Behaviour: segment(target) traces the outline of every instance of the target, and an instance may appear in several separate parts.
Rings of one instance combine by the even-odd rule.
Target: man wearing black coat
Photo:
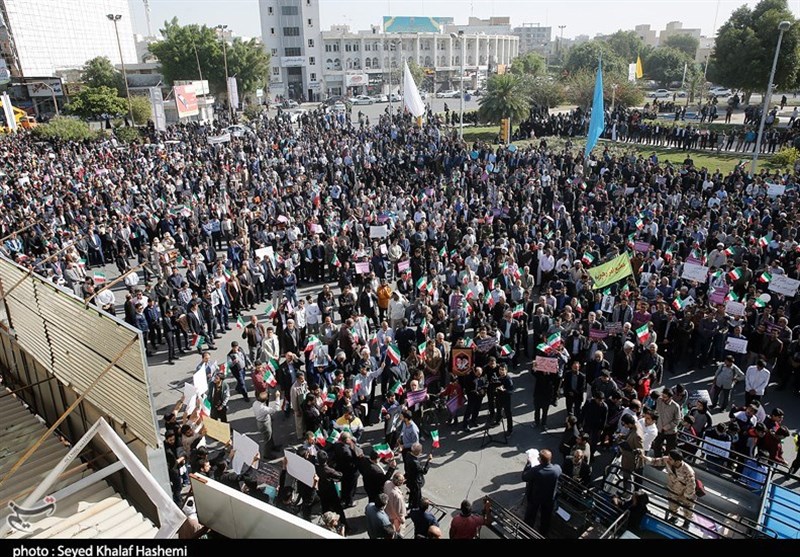
[[[562,471],[561,466],[552,463],[552,454],[550,450],[544,448],[539,454],[539,463],[535,465],[529,461],[524,468],[521,479],[526,482],[526,492],[527,506],[524,519],[525,523],[533,528],[540,510],[541,515],[539,532],[546,537],[548,533],[557,495],[558,481]]]
[[[566,403],[566,410],[568,414],[573,414],[580,420],[580,416],[583,405],[586,388],[586,376],[581,370],[581,365],[579,361],[573,360],[571,367],[563,376],[562,384]]]
[[[427,458],[422,458],[422,445],[419,443],[414,443],[411,448],[411,453],[405,462],[405,474],[407,485],[409,492],[409,500],[408,507],[412,509],[419,507],[422,497],[422,488],[425,482],[425,476],[429,469],[430,463],[432,459],[432,454],[428,454]]]
[[[385,482],[391,478],[397,467],[396,461],[392,458],[386,465],[386,470],[380,462],[378,453],[374,449],[370,448],[367,456],[363,454],[359,459],[358,464],[363,481],[365,491],[368,497],[369,502],[374,503],[378,501],[378,496],[382,493]]]

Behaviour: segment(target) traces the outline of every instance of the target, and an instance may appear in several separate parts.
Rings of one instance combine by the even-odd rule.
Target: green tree
[[[670,47],[658,47],[648,56],[643,68],[646,76],[658,82],[665,87],[672,81],[681,81],[683,77],[684,68],[690,66],[694,66],[694,61],[686,55],[683,51]]]
[[[87,123],[70,117],[58,116],[53,118],[46,124],[39,125],[32,130],[33,136],[39,139],[53,141],[57,140],[66,141],[80,141],[94,137],[96,133],[92,132]]]
[[[137,125],[145,125],[152,117],[152,106],[149,98],[142,96],[132,96],[130,100],[131,104],[131,110],[133,114],[134,122]]]
[[[546,73],[545,60],[541,55],[535,52],[529,52],[519,56],[512,61],[510,72],[515,75],[535,77]]]
[[[76,94],[72,96],[67,108],[71,113],[86,119],[95,118],[105,114],[113,116],[127,113],[127,104],[125,100],[117,95],[117,91],[109,87],[103,86],[99,87],[86,87],[82,89]]]
[[[627,75],[620,72],[606,73],[604,64],[603,94],[605,107],[610,107],[613,100],[616,106],[641,106],[644,98],[643,92],[636,83],[627,80]],[[583,108],[588,108],[592,103],[596,78],[596,71],[582,70],[569,76],[566,86],[566,97],[568,101]],[[613,91],[616,84],[616,92]]]
[[[496,123],[505,118],[510,118],[512,123],[518,122],[527,116],[529,112],[529,104],[522,81],[518,77],[511,74],[503,74],[490,77],[487,83],[487,92],[479,99],[479,114],[482,120]]]
[[[268,87],[270,57],[260,42],[255,39],[245,42],[238,38],[227,48],[228,68],[229,76],[235,76],[240,97],[254,94],[256,89]],[[223,62],[222,75],[224,82],[224,64]]]
[[[409,69],[414,81],[418,88],[422,88],[422,83],[425,78],[425,72],[424,68],[419,65],[416,61],[412,60],[412,61],[408,63]],[[466,85],[466,78],[465,83]]]
[[[562,82],[545,75],[536,77],[524,77],[523,86],[527,96],[531,103],[550,108],[554,108],[562,104],[565,99],[565,90]]]
[[[662,46],[670,47],[684,52],[689,58],[694,59],[699,47],[699,40],[691,35],[686,34],[670,35],[664,42]]]
[[[584,70],[588,70],[593,72],[597,69],[599,60],[602,55],[603,67],[604,73],[613,73],[627,71],[627,64],[630,63],[624,60],[614,51],[609,43],[599,39],[595,39],[571,48],[566,58],[565,68],[570,74]]]
[[[82,75],[82,80],[88,87],[98,87],[105,86],[116,90],[120,96],[125,96],[125,84],[121,72],[117,71],[109,59],[104,56],[98,56],[87,61],[83,68]]]
[[[763,0],[752,9],[745,5],[734,11],[728,21],[721,26],[716,38],[714,50],[714,64],[709,66],[709,78],[723,85],[744,90],[746,103],[752,91],[760,91],[766,88],[777,42],[779,21],[788,21],[794,25],[784,33],[774,82],[780,90],[797,87],[800,70],[800,26],[788,8],[786,0]]]
[[[228,90],[225,81],[225,68],[222,43],[214,29],[206,26],[191,25],[181,26],[176,17],[172,21],[166,22],[161,32],[164,39],[149,45],[150,52],[158,58],[166,81],[172,83],[177,80],[199,80],[198,59],[204,79],[208,80],[211,91],[216,94],[224,93]],[[253,92],[258,88],[265,86],[268,81],[269,57],[262,45],[255,40],[244,42],[237,39],[227,48],[228,76],[236,76],[240,97]]]
[[[643,40],[633,31],[626,31],[620,30],[605,38],[604,40],[619,57],[626,63],[633,63],[639,55],[643,58],[647,55],[652,48],[645,44]]]

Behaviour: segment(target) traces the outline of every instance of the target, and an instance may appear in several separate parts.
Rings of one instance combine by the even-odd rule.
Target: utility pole
[[[125,67],[124,60],[118,28],[118,22],[123,16],[119,14],[107,14],[108,19],[113,22],[120,56],[121,65],[125,87],[130,119],[130,125],[135,127],[135,123],[133,115],[129,89],[127,79],[126,69]]]
[[[225,31],[228,26],[226,25],[217,25],[216,28],[220,31],[220,35],[222,40],[225,78],[226,88],[228,100],[229,110],[229,117],[232,123],[233,121],[233,108],[231,100],[228,71],[227,56],[226,48]]]
[[[561,51],[563,42],[563,35],[564,29],[567,25],[559,25],[560,33],[560,37],[557,50],[557,54],[561,55]]]

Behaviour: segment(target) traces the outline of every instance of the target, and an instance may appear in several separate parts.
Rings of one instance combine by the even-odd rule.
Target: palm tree
[[[499,122],[504,118],[509,118],[512,123],[518,122],[527,116],[529,112],[529,102],[521,80],[516,76],[509,74],[493,75],[488,81],[486,94],[482,96],[479,102],[480,107],[479,114],[482,120],[492,122]]]

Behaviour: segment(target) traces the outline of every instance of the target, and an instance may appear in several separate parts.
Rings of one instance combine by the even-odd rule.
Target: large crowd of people
[[[5,255],[142,330],[149,356],[207,372],[211,418],[225,421],[232,388],[252,405],[266,459],[283,443],[299,445],[298,454],[315,463],[316,486],[298,485],[294,499],[288,481],[270,502],[309,517],[319,504],[327,525],[350,532],[343,509],[352,506],[360,475],[367,495],[371,537],[400,536],[409,515],[419,537],[442,535],[421,489],[430,463],[420,442],[438,443],[438,431],[423,425],[426,412],[447,409],[447,421],[437,426],[456,433],[503,419],[514,434],[510,396],[533,400],[536,427],[547,431],[549,409],[563,396],[570,416],[558,450],[580,480],[593,456],[616,443],[624,426],[641,432],[644,448],[657,459],[696,438],[723,436],[744,453],[782,462],[783,412],[766,415],[763,406],[773,388],[800,392],[800,297],[768,288],[778,278],[800,279],[800,237],[797,176],[790,170],[761,170],[751,178],[742,166],[727,174],[692,164],[671,165],[601,144],[588,159],[572,143],[555,149],[539,143],[519,147],[464,143],[433,114],[420,126],[408,116],[381,116],[375,124],[318,109],[293,120],[286,113],[260,118],[227,143],[214,140],[223,129],[194,123],[147,131],[141,142],[125,144],[113,140],[41,143],[24,134],[0,138],[3,153],[0,221]],[[212,463],[202,445],[202,409],[180,418],[168,417],[166,445],[174,496],[180,501],[186,467],[256,492],[252,480],[231,471],[224,461]],[[689,409],[685,388],[660,388],[670,373],[713,370],[710,398]],[[578,112],[525,123],[538,135],[577,135],[585,116]],[[633,273],[606,287],[594,289],[589,270],[626,253]],[[535,357],[555,359],[555,368],[536,367],[533,393],[515,393],[513,379]],[[293,422],[294,435],[275,440],[271,420],[282,413]],[[237,326],[242,336],[227,352],[214,341]],[[364,429],[378,423],[384,428],[375,446],[363,446]],[[116,266],[125,300],[117,299],[105,269]],[[747,404],[730,407],[732,390],[744,381]],[[468,500],[461,510],[469,527],[492,517],[472,515]],[[686,264],[707,268],[704,277],[684,278]],[[456,349],[472,349],[472,360],[453,362]],[[731,417],[715,427],[711,415],[723,411]],[[643,467],[643,459],[629,455],[630,471]]]

